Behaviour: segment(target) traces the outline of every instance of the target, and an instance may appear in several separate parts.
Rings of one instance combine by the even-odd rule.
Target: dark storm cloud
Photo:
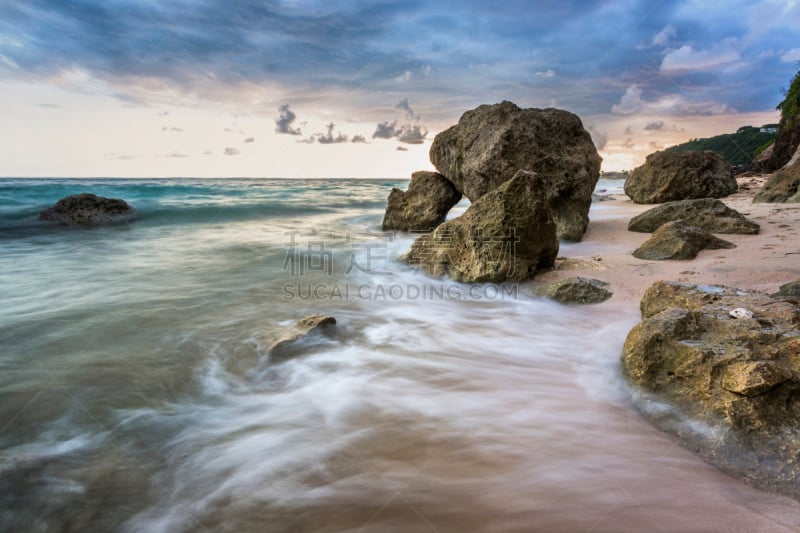
[[[143,2],[136,0],[28,0],[0,2],[0,63],[1,77],[51,79],[66,71],[83,70],[96,78],[115,83],[116,97],[137,105],[137,83],[156,87],[160,83],[195,94],[198,87],[269,83],[310,92],[337,89],[394,91],[400,82],[420,98],[476,103],[512,98],[524,105],[544,105],[551,100],[578,113],[607,113],[634,84],[641,89],[643,102],[657,102],[671,93],[680,94],[688,104],[679,113],[692,113],[694,103],[712,101],[743,111],[770,109],[780,100],[779,90],[794,72],[794,64],[780,63],[789,43],[800,42],[800,30],[794,23],[800,15],[800,6],[789,2],[733,0],[729,3],[572,0],[554,3],[507,0],[498,4],[475,0],[433,3],[420,0],[398,0],[282,2],[275,0],[211,0],[192,2]],[[556,71],[543,85],[541,74]],[[397,82],[398,74],[410,73],[406,81]],[[414,113],[406,100],[402,112]],[[223,89],[215,97],[228,97]]]

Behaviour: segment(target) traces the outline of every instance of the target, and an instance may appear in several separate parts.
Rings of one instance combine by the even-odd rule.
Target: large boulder
[[[624,191],[635,203],[646,204],[660,203],[678,200],[702,198],[717,198],[729,195],[737,191],[738,187],[731,165],[721,156],[711,151],[700,152],[696,151],[679,152],[659,151],[647,156],[645,163],[632,171],[624,186]]]
[[[650,421],[720,468],[764,488],[800,498],[800,310],[797,303],[759,293],[715,286],[699,286],[660,281],[647,290],[641,302],[642,321],[630,331],[624,345],[622,360],[623,372],[631,384],[634,403]]]
[[[81,193],[60,199],[56,204],[40,212],[38,220],[53,222],[64,225],[95,225],[112,223],[127,222],[136,218],[136,210],[124,200],[103,197],[88,193]]]
[[[760,226],[744,217],[741,213],[728,207],[719,200],[707,198],[705,199],[681,200],[662,204],[634,217],[629,221],[628,230],[636,232],[651,233],[667,222],[682,220],[686,223],[699,227],[711,233],[732,234],[755,234],[759,232]]]
[[[612,297],[613,293],[607,290],[608,284],[600,280],[575,277],[551,283],[534,286],[530,291],[533,295],[551,299],[564,304],[587,304],[600,303],[607,300]]]
[[[785,166],[770,176],[762,188],[753,199],[753,203],[763,203],[767,202],[778,203],[800,202],[800,147],[798,147],[791,159]]]
[[[534,172],[518,171],[512,178],[471,204],[464,214],[437,227],[433,232],[420,237],[401,259],[433,276],[449,275],[458,282],[489,282],[520,281],[532,277],[537,270],[553,266],[559,247],[555,223],[549,207],[543,181]]]
[[[403,191],[397,188],[393,188],[389,195],[387,207],[382,226],[383,230],[418,231],[429,231],[443,222],[449,210],[460,200],[462,196],[452,183],[439,173],[424,171],[413,172],[407,191]]]
[[[522,109],[510,102],[506,101],[499,104],[483,105],[464,113],[457,124],[436,136],[430,150],[430,158],[436,169],[454,183],[457,189],[474,202],[512,178],[518,170],[535,171],[543,182],[558,230],[559,238],[577,241],[581,239],[586,230],[593,191],[599,177],[601,159],[588,133],[577,116],[567,111],[556,109]]]
[[[657,229],[648,240],[633,252],[634,257],[645,260],[694,259],[699,251],[706,249],[713,249],[736,248],[735,244],[716,237],[703,229],[678,220],[664,224]]]

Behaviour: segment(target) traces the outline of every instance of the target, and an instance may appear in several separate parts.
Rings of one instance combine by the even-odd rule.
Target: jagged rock
[[[336,320],[333,316],[318,314],[313,314],[305,317],[298,321],[293,327],[272,343],[268,349],[269,354],[273,360],[285,359],[302,353],[311,349],[326,338],[332,337],[336,328]]]
[[[87,193],[81,193],[60,199],[56,204],[40,212],[39,220],[59,223],[63,225],[95,225],[112,223],[127,222],[136,218],[136,210],[123,200],[102,197]]]
[[[779,169],[788,163],[800,146],[800,76],[795,75],[786,94],[786,99],[778,106],[781,110],[781,117],[775,141],[773,145],[773,152],[764,169],[769,172]]]
[[[606,289],[608,284],[600,280],[575,277],[552,283],[535,286],[530,291],[534,295],[551,299],[567,304],[584,304],[599,303],[605,301],[614,294]]]
[[[705,199],[682,200],[665,203],[642,213],[632,218],[627,226],[629,231],[651,233],[665,223],[680,220],[688,224],[697,226],[711,233],[732,234],[757,234],[760,228],[758,224],[748,220],[737,211],[728,207],[718,199]]]
[[[706,249],[723,249],[736,248],[735,244],[718,238],[699,227],[690,225],[680,220],[664,224],[657,229],[648,240],[643,243],[638,249],[633,252],[634,257],[645,260],[688,259],[693,259],[699,251]]]
[[[432,233],[421,236],[401,259],[433,276],[449,275],[458,282],[489,282],[520,281],[532,277],[537,270],[553,266],[559,247],[555,224],[549,208],[542,181],[534,172],[518,171],[513,178],[471,204],[464,214],[437,227]]]
[[[800,307],[795,303],[758,293],[717,286],[701,286],[659,281],[647,290],[641,302],[642,321],[630,331],[624,345],[622,360],[624,374],[631,384],[634,403],[653,424],[669,433],[707,460],[731,474],[764,488],[800,497],[800,379]],[[736,308],[745,308],[753,312],[753,318],[731,318],[729,311]]]
[[[388,203],[382,226],[383,230],[418,231],[430,231],[444,221],[448,212],[462,197],[461,193],[457,191],[454,185],[439,173],[424,171],[418,171],[413,173],[406,193],[398,188],[393,188],[388,199]]]
[[[800,147],[799,145],[790,161],[782,168],[770,176],[762,188],[753,199],[753,203],[789,203],[800,202]]]
[[[544,182],[560,239],[579,241],[586,230],[592,193],[598,179],[601,161],[590,135],[584,128],[579,118],[570,112],[556,109],[521,109],[511,102],[505,101],[499,104],[480,106],[463,114],[458,123],[435,137],[430,150],[430,158],[437,170],[454,183],[457,189],[474,202],[513,177],[518,170],[535,171]]]
[[[800,280],[795,280],[797,281],[790,282],[780,286],[778,291],[772,295],[775,297],[779,297],[796,299],[800,299]]]
[[[746,167],[748,171],[752,172],[756,172],[761,171],[767,168],[774,152],[775,144],[774,142],[756,156],[752,163]]]
[[[661,203],[670,201],[701,198],[720,198],[736,192],[738,188],[732,167],[719,155],[711,151],[699,152],[695,151],[677,152],[660,151],[648,155],[644,164],[632,171],[624,186],[625,193],[636,203],[645,204]]]

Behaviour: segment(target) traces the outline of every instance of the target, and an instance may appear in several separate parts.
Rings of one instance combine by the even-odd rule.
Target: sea
[[[399,260],[417,235],[380,230],[389,190],[408,185],[401,180],[175,179],[0,179],[0,532],[168,532],[199,531],[276,532],[797,531],[800,527],[800,503],[756,490],[720,472],[648,424],[632,406],[619,364],[625,335],[639,319],[637,304],[614,300],[590,306],[567,306],[528,295],[529,285],[470,285],[430,277]],[[83,192],[125,199],[138,210],[138,221],[102,227],[68,228],[37,221],[38,212],[65,196]],[[302,317],[316,312],[336,317],[337,333],[288,358],[271,358],[268,346]],[[622,182],[600,182],[598,191],[619,191]],[[589,216],[605,216],[599,201]],[[563,248],[580,256],[580,243]],[[450,216],[468,207],[464,200]]]

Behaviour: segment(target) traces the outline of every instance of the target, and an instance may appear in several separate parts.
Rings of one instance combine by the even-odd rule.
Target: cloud
[[[355,135],[351,138],[351,143],[367,143],[367,142],[366,138],[362,135],[359,134]]]
[[[373,139],[378,138],[386,139],[390,139],[398,135],[397,128],[397,121],[387,122],[389,121],[377,124],[376,129],[372,136]]]
[[[213,151],[209,149],[203,149],[201,153],[203,154],[201,155],[213,155]]]
[[[396,104],[395,108],[404,111],[406,118],[410,120],[415,120],[419,118],[409,104],[408,98],[405,98]]]
[[[732,41],[727,40],[727,42],[711,50],[701,51],[696,50],[690,45],[684,45],[676,50],[672,50],[664,56],[660,68],[661,71],[702,70],[706,70],[725,65],[741,60],[740,54],[731,47]]]
[[[169,127],[165,126],[163,127],[162,127],[161,131],[168,132],[182,132],[183,130],[182,128],[176,127]]]
[[[607,144],[608,135],[606,131],[602,131],[597,129],[594,124],[589,124],[591,125],[586,126],[587,131],[589,132],[594,143],[596,148],[599,150],[601,150],[605,148]]]
[[[413,125],[409,124],[398,126],[396,121],[391,122],[384,122],[378,124],[372,138],[390,139],[395,138],[401,142],[409,144],[422,144],[427,136],[428,131],[423,125]]]
[[[556,74],[554,70],[552,69],[548,69],[544,71],[538,71],[534,73],[534,76],[548,78],[553,78]]]
[[[654,150],[660,150],[664,149],[664,145],[662,145],[656,142],[657,141],[652,141],[649,143],[649,147]]]
[[[372,135],[373,139],[377,138],[382,139],[396,139],[401,142],[409,144],[422,144],[425,140],[429,131],[424,125],[412,123],[419,120],[420,116],[411,108],[408,99],[403,99],[394,106],[394,108],[403,111],[406,120],[406,124],[399,124],[397,120],[381,122],[376,125],[376,128]]]
[[[249,137],[244,140],[244,143],[253,143],[255,140],[255,138],[253,137]]]
[[[621,98],[619,103],[612,106],[612,112],[626,115],[639,112],[643,106],[642,96],[643,92],[638,86],[633,85],[628,87]]]
[[[424,126],[418,125],[407,125],[402,127],[397,137],[399,141],[409,144],[423,144],[428,132]]]
[[[633,133],[632,127],[630,125],[628,126],[627,126],[624,132],[625,135],[632,135]]]
[[[190,157],[186,154],[184,154],[176,150],[166,155],[165,156],[165,157],[170,158],[185,158]]]
[[[408,151],[408,149],[402,146],[397,146],[396,149],[396,151]]]
[[[665,125],[664,121],[657,121],[648,123],[644,126],[644,130],[647,131],[664,131],[666,126]]]
[[[104,155],[104,159],[109,160],[116,160],[120,161],[137,159],[136,158],[139,156],[127,154],[121,154],[112,153]]]
[[[302,133],[300,128],[292,127],[296,119],[296,114],[289,109],[289,104],[283,104],[278,109],[280,113],[279,118],[275,121],[276,125],[275,131],[280,134],[301,135]]]
[[[652,46],[664,47],[668,45],[672,38],[676,36],[677,33],[675,27],[669,24],[660,31],[654,35],[651,41]]]
[[[794,48],[781,55],[780,59],[781,63],[792,63],[800,61],[800,48]]]
[[[736,112],[736,110],[723,103],[712,101],[690,101],[685,96],[678,94],[671,94],[661,95],[658,99],[651,101],[644,99],[642,89],[635,85],[628,87],[618,103],[612,106],[612,112],[617,114],[630,115],[638,113],[645,114],[659,114],[683,116],[690,115],[713,115]]]
[[[345,143],[348,141],[348,137],[340,132],[335,136],[333,135],[333,131],[335,127],[335,124],[331,122],[326,127],[326,133],[320,133],[314,134],[311,138],[313,143],[313,139],[314,139],[321,144],[332,144]]]
[[[407,70],[401,75],[396,77],[394,81],[402,82],[406,82],[411,80],[413,76],[412,72],[408,70]]]
[[[226,147],[224,151],[224,154],[229,156],[233,156],[238,155],[240,154],[239,150],[233,147]]]

